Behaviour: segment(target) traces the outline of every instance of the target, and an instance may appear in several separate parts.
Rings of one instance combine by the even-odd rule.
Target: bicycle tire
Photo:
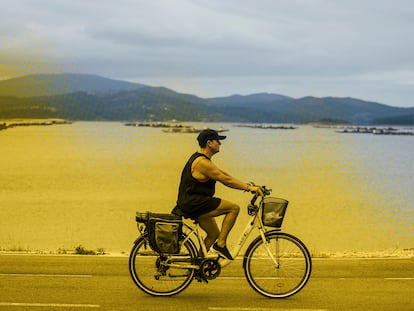
[[[161,265],[162,260],[168,259],[175,262],[173,263],[194,264],[197,252],[190,239],[181,245],[180,253],[173,255],[163,255],[156,252],[151,249],[146,236],[138,238],[133,247],[129,257],[129,270],[134,283],[143,291],[148,294],[155,296],[170,296],[178,294],[189,286],[193,279],[195,273],[193,268],[177,268]]]
[[[249,246],[244,257],[243,266],[247,280],[251,287],[257,292],[267,297],[274,298],[285,298],[293,295],[297,293],[305,286],[311,275],[312,265],[310,254],[304,243],[294,236],[289,234],[278,231],[268,231],[265,235],[269,248],[277,262],[276,264],[268,253],[265,244],[260,236],[253,241]]]

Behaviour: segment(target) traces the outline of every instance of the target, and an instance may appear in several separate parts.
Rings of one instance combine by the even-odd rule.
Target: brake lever
[[[266,186],[262,186],[260,187],[264,195],[265,196],[270,195],[270,194],[272,190],[273,189],[267,189]]]

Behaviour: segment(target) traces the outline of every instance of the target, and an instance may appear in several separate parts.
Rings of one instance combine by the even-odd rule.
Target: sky
[[[414,1],[408,0],[168,0],[0,0],[0,80],[40,72],[67,72],[96,74],[104,77],[170,88],[176,91],[193,94],[205,98],[266,92],[299,98],[306,96],[323,97],[327,96],[352,97],[399,107],[414,107]]]

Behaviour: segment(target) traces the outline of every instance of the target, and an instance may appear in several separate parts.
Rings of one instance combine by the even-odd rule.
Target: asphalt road
[[[251,289],[244,277],[241,261],[237,260],[222,270],[221,277],[206,284],[195,281],[183,292],[176,296],[164,298],[150,296],[140,291],[131,280],[128,269],[128,257],[92,256],[60,256],[0,254],[0,310],[28,310],[32,311],[47,310],[173,310],[239,311],[302,310],[400,310],[414,310],[414,259],[314,259],[312,276],[305,288],[300,293],[285,299],[269,299],[258,294]]]

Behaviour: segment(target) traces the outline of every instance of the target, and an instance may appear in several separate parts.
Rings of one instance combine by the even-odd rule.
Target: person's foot
[[[216,243],[214,243],[213,248],[218,254],[229,260],[234,260],[232,256],[226,246],[222,247],[218,246],[216,241]]]

